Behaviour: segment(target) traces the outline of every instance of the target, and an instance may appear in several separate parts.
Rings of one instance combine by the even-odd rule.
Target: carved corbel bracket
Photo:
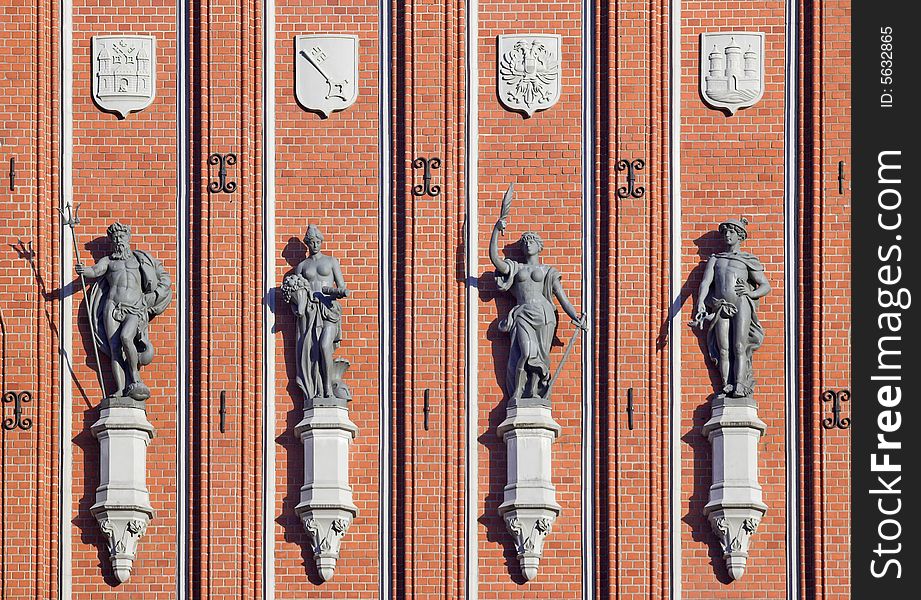
[[[707,516],[711,526],[719,538],[728,573],[733,580],[740,579],[743,575],[746,567],[751,538],[756,531],[764,512],[760,507],[714,510]]]
[[[106,536],[110,559],[116,577],[120,583],[126,582],[130,577],[134,561],[136,557],[139,543],[152,517],[152,511],[149,513],[143,510],[134,511],[122,507],[99,510],[95,515],[102,531]]]

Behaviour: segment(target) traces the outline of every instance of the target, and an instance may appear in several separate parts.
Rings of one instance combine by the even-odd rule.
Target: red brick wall
[[[850,172],[850,1],[813,4],[803,10],[802,95],[803,121],[801,145],[804,160],[802,165],[801,252],[802,259],[801,286],[803,302],[801,308],[802,446],[803,518],[802,533],[804,558],[801,575],[808,598],[850,599],[850,430],[824,428],[821,421],[832,416],[829,403],[820,401],[823,391],[850,389]],[[845,161],[844,181],[839,192],[838,161]],[[850,417],[850,405],[845,403],[842,417]]]
[[[189,496],[191,595],[203,598],[260,598],[262,568],[262,161],[262,3],[255,0],[211,0],[191,6],[190,140],[176,140],[176,7],[172,0],[133,0],[119,8],[74,0],[74,201],[83,204],[78,234],[85,263],[106,254],[105,226],[118,219],[134,226],[134,244],[163,261],[178,292],[177,232],[182,221],[190,228]],[[334,579],[319,584],[307,536],[294,512],[303,478],[302,446],[292,431],[302,415],[293,362],[295,320],[280,295],[275,298],[273,427],[275,499],[269,510],[276,598],[378,597],[379,395],[379,224],[378,9],[375,0],[307,4],[276,1],[276,268],[267,284],[276,286],[306,254],[301,239],[312,221],[326,234],[324,250],[339,259],[351,296],[344,300],[343,341],[336,355],[350,360],[351,416],[360,432],[351,449],[350,479],[359,513],[345,538]],[[658,598],[668,595],[668,246],[668,7],[657,1],[597,5],[596,24],[596,219],[595,564],[597,597]],[[395,597],[460,598],[464,588],[464,127],[464,2],[393,3],[392,157],[393,249],[392,498],[392,591]],[[712,232],[723,218],[745,216],[753,221],[744,248],[762,258],[773,289],[758,311],[768,337],[755,356],[759,413],[769,427],[760,444],[760,479],[769,509],[756,534],[744,579],[728,584],[720,548],[702,512],[710,483],[710,444],[700,435],[714,385],[699,339],[685,328],[682,339],[680,544],[683,599],[786,597],[783,324],[783,2],[754,6],[683,3],[681,139],[683,304],[679,327],[690,320],[703,260],[720,247]],[[553,479],[562,511],[547,539],[538,579],[523,583],[511,538],[497,512],[506,478],[506,449],[494,432],[505,415],[504,375],[509,339],[496,328],[512,304],[495,286],[486,246],[507,184],[516,181],[516,197],[504,246],[510,247],[526,229],[540,232],[547,244],[541,260],[560,269],[569,299],[582,311],[581,4],[479,2],[479,245],[478,398],[476,530],[480,599],[582,597],[581,348],[577,346],[554,389],[553,415],[564,431],[553,447]],[[57,271],[62,251],[57,218],[58,3],[20,5],[1,0],[0,77],[2,137],[0,168],[3,244],[33,241],[34,266],[10,248],[0,254],[4,390],[32,390],[33,430],[2,431],[2,598],[52,597],[57,593],[59,397]],[[804,9],[801,221],[802,567],[799,575],[807,598],[848,598],[848,432],[822,429],[821,390],[848,388],[848,192],[837,194],[837,166],[849,149],[848,3],[834,2]],[[73,483],[71,548],[75,598],[173,596],[177,563],[177,371],[179,316],[176,303],[150,324],[157,360],[142,373],[153,392],[147,415],[158,432],[148,451],[148,485],[156,515],[142,540],[131,581],[115,588],[104,537],[89,512],[98,482],[99,445],[90,432],[100,399],[81,288],[70,286],[74,301]],[[699,33],[724,29],[766,32],[766,92],[759,104],[729,117],[704,105],[699,96]],[[90,37],[115,32],[157,36],[157,97],[152,106],[123,120],[99,110],[90,99]],[[293,38],[300,33],[354,33],[360,38],[360,93],[353,107],[324,119],[299,107],[294,97]],[[502,108],[496,96],[496,35],[508,33],[562,34],[562,94],[557,105],[528,119]],[[240,186],[234,194],[209,194],[207,185],[217,174],[205,161],[212,152],[237,154],[228,176]],[[437,198],[412,196],[423,175],[410,162],[420,156],[441,158]],[[178,144],[189,143],[190,213],[176,214]],[[646,196],[619,200],[615,190],[627,182],[616,160],[645,160],[637,176]],[[556,367],[573,328],[562,310],[552,366]],[[11,155],[17,159],[17,190],[8,192],[4,175]],[[634,389],[635,429],[627,428],[626,397]],[[220,391],[227,397],[227,430],[219,432]],[[424,390],[430,390],[429,430],[423,427]]]
[[[335,2],[311,4],[285,1],[277,3],[276,51],[276,271],[272,279],[278,285],[308,253],[302,240],[309,222],[318,225],[325,237],[323,252],[339,259],[350,296],[343,300],[342,342],[335,356],[351,362],[344,379],[353,393],[349,416],[360,430],[350,449],[350,483],[358,513],[343,540],[334,578],[323,584],[317,575],[309,539],[294,510],[300,499],[300,487],[304,484],[303,445],[293,430],[302,417],[303,397],[296,384],[296,319],[280,293],[276,294],[275,358],[276,364],[274,434],[270,437],[276,445],[274,522],[276,598],[376,598],[378,594],[379,409],[378,306],[378,149],[378,22],[376,1],[368,0],[345,9]],[[294,93],[294,39],[298,34],[356,34],[359,38],[359,92],[355,104],[326,118],[300,107]]]
[[[262,167],[261,2],[246,0],[212,0],[194,7],[190,22],[192,38],[191,185],[191,384],[192,500],[190,504],[192,596],[206,598],[261,598],[262,482],[262,222]],[[238,184],[234,193],[210,193],[207,185],[217,178],[218,167],[206,164],[211,153],[236,154],[237,164],[228,167],[228,179]],[[226,432],[220,432],[220,392],[226,393]]]
[[[392,488],[394,544],[392,589],[395,597],[459,597],[463,589],[464,428],[462,351],[464,280],[462,265],[463,184],[462,161],[464,98],[460,88],[463,75],[463,2],[397,2],[393,4],[392,118],[393,146],[393,256],[394,266],[393,307]],[[441,167],[434,171],[432,184],[442,186],[439,196],[413,196],[410,188],[422,183],[422,169],[412,169],[411,162],[418,157],[441,158]],[[424,390],[430,390],[429,430],[424,429]]]
[[[758,315],[767,336],[753,360],[759,416],[768,426],[759,446],[759,479],[768,509],[753,538],[744,578],[730,583],[719,543],[702,511],[708,499],[711,478],[711,448],[700,428],[710,416],[709,398],[714,392],[714,376],[700,336],[686,329],[682,349],[682,481],[681,516],[683,596],[686,600],[728,598],[786,598],[785,531],[786,494],[784,380],[783,152],[784,132],[784,2],[769,2],[758,6],[719,11],[707,3],[684,3],[682,9],[683,29],[682,130],[681,147],[683,262],[686,284],[682,323],[690,322],[705,261],[713,253],[723,249],[716,232],[718,223],[727,218],[749,218],[749,236],[741,248],[760,257],[773,290],[761,300]],[[764,69],[764,95],[757,104],[730,117],[703,104],[699,93],[700,32],[750,31],[765,32]]]
[[[595,40],[596,48],[597,179],[596,314],[596,461],[595,487],[596,515],[596,598],[667,598],[669,567],[668,530],[669,509],[668,382],[668,200],[668,47],[667,12],[659,2],[621,2],[615,12],[599,2]],[[637,185],[646,189],[642,197],[619,198],[617,190],[627,186],[627,172],[616,170],[619,160],[639,160],[646,166],[635,172]],[[632,388],[634,405],[633,430],[627,412],[628,394]]]
[[[23,405],[22,418],[32,421],[31,429],[0,429],[0,566],[0,598],[50,597],[57,593],[59,501],[57,472],[59,448],[57,330],[58,319],[56,258],[59,251],[51,206],[45,200],[51,196],[54,169],[52,125],[55,71],[52,59],[53,8],[33,2],[4,1],[0,5],[0,94],[4,98],[0,113],[0,202],[3,208],[0,218],[3,248],[0,257],[0,387],[3,393],[30,392],[31,401]],[[14,425],[13,403],[2,403],[2,419]],[[9,178],[10,160],[15,159],[15,188]]]

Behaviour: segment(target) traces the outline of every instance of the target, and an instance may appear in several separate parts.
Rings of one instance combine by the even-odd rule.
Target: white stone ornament
[[[124,118],[130,113],[143,110],[154,101],[156,86],[156,41],[154,36],[132,35],[104,35],[92,37],[92,92],[95,103],[103,110],[113,112]]]
[[[561,87],[560,53],[561,45],[561,36],[556,34],[529,34],[525,35],[498,35],[497,89],[500,102],[510,110],[522,112],[526,117],[532,116],[534,112],[552,107],[559,100]]]
[[[767,426],[757,415],[757,405],[752,397],[730,398],[719,396],[713,399],[711,417],[701,430],[712,445],[712,483],[709,494],[709,500],[703,511],[720,541],[727,570],[733,580],[739,580],[745,572],[751,539],[769,507],[763,502],[762,489],[758,480],[758,443]]]
[[[358,37],[354,35],[326,35],[312,34],[296,36],[294,45],[295,57],[295,90],[297,100],[305,109],[318,112],[327,118],[332,112],[343,110],[354,104],[358,94]]]
[[[106,537],[112,568],[117,580],[122,583],[129,580],[138,551],[139,543],[154,515],[146,482],[146,450],[154,435],[154,429],[147,419],[144,403],[126,398],[107,398],[101,407],[99,420],[90,429],[100,444],[100,484],[96,491],[96,501],[90,510]]]
[[[318,574],[323,581],[328,581],[333,577],[340,554],[341,542],[357,513],[357,509],[352,499],[352,489],[349,483],[349,446],[359,430],[349,418],[346,400],[321,398],[305,402],[304,419],[295,427],[295,433],[302,441],[304,452],[304,483],[300,491],[300,501],[295,510],[309,536]]]
[[[740,109],[747,108],[755,104],[762,98],[764,91],[764,48],[765,34],[754,32],[701,33],[700,86],[701,94],[706,103],[712,107],[726,110],[731,115]]]
[[[514,540],[520,570],[523,577],[529,581],[537,577],[546,539],[561,509],[555,498],[555,488],[552,482],[552,443],[560,435],[561,427],[552,419],[550,406],[540,404],[540,399],[526,399],[507,409],[507,417],[498,427],[497,434],[506,443],[507,469],[507,483],[504,489],[503,501],[498,510]]]

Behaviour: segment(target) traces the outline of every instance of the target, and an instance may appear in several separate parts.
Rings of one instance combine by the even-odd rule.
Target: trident
[[[73,249],[77,266],[82,266],[79,253],[75,230],[75,226],[81,222],[78,216],[79,204],[73,208],[69,202],[62,211],[59,207],[57,210],[61,213],[62,225],[70,227],[72,234]],[[88,318],[91,332],[93,348],[97,365],[97,376],[103,396],[107,396],[102,376],[102,368],[96,341],[97,338],[95,328],[94,315],[88,314]],[[84,275],[81,271],[80,278],[85,298],[87,294],[87,288]],[[88,311],[89,312],[89,303],[87,303]]]

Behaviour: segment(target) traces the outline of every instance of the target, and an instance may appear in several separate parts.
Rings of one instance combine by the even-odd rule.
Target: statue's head
[[[535,232],[528,231],[522,234],[519,243],[522,249],[526,255],[536,254],[543,250],[544,246],[544,242],[540,235]]]
[[[130,251],[130,245],[131,231],[130,226],[117,222],[115,222],[108,227],[106,231],[108,239],[109,239],[113,249],[112,257],[119,258],[126,258]]]
[[[729,230],[733,231],[738,235],[739,241],[743,241],[748,237],[747,226],[749,222],[745,217],[738,219],[730,219],[723,222],[719,225],[719,232],[725,235],[726,231]]]
[[[317,226],[313,224],[309,224],[306,231],[303,241],[308,248],[311,254],[318,252],[322,244],[324,237],[322,233]]]

